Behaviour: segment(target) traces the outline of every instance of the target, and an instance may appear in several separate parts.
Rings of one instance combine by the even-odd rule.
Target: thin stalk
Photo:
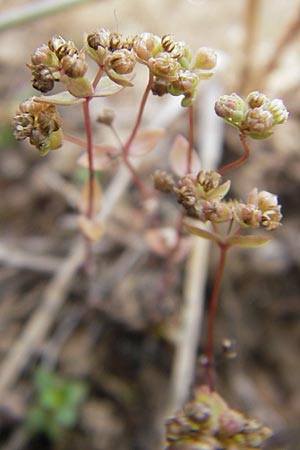
[[[206,382],[210,389],[214,391],[213,370],[213,341],[215,325],[216,309],[217,308],[218,298],[221,282],[225,264],[227,251],[229,247],[226,245],[219,245],[220,251],[220,257],[217,272],[215,276],[214,284],[209,306],[209,314],[208,331],[206,353]]]
[[[89,183],[88,196],[88,204],[86,213],[87,219],[91,219],[93,215],[94,191],[94,176],[93,155],[92,134],[90,116],[89,107],[89,103],[90,99],[86,98],[83,104],[84,119],[86,132],[87,144],[88,166],[89,178],[88,185]]]
[[[127,157],[130,150],[130,147],[136,135],[141,123],[145,107],[153,82],[153,75],[149,70],[149,76],[148,83],[144,92],[140,105],[138,113],[135,124],[131,133],[127,141],[124,146],[124,157]]]
[[[248,145],[246,141],[246,136],[245,134],[241,132],[240,134],[240,138],[243,147],[244,153],[241,158],[238,159],[224,166],[220,169],[218,170],[219,174],[223,175],[226,172],[230,170],[238,167],[244,163],[249,157],[250,153],[250,150]]]
[[[96,75],[94,79],[92,84],[94,89],[96,88],[104,72],[104,71],[103,67],[100,66]]]
[[[131,145],[135,138],[141,123],[146,103],[148,99],[151,88],[153,81],[153,75],[149,70],[149,77],[148,82],[143,95],[139,108],[138,114],[136,119],[135,124],[129,137],[124,146],[122,146],[123,155],[123,159],[124,163],[130,172],[132,176],[134,182],[140,192],[140,193],[144,202],[149,196],[146,190],[142,181],[134,167],[131,163],[129,159],[129,154]]]
[[[188,134],[189,138],[189,145],[186,166],[186,174],[190,174],[192,167],[192,159],[194,144],[194,109],[192,105],[188,109],[188,118],[189,130]],[[177,238],[176,243],[171,253],[170,258],[170,262],[174,261],[173,260],[173,256],[179,248],[181,242],[184,214],[182,209],[178,219],[177,228],[176,226]]]
[[[189,123],[189,147],[188,152],[187,167],[186,172],[187,174],[191,172],[192,166],[192,157],[194,145],[194,109],[193,105],[192,105],[188,107]]]

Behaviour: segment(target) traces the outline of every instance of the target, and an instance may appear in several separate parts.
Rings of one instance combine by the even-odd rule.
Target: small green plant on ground
[[[56,440],[61,437],[66,429],[74,427],[78,421],[79,409],[80,405],[84,399],[86,392],[85,386],[81,382],[73,381],[59,377],[54,372],[42,368],[37,370],[34,375],[34,399],[26,417],[26,425],[29,433],[34,435],[40,433],[45,435],[52,440]]]
[[[90,269],[92,241],[103,238],[104,229],[97,216],[100,207],[101,189],[94,170],[109,170],[120,162],[126,166],[139,193],[145,216],[152,213],[147,210],[148,200],[156,196],[158,191],[171,193],[181,206],[174,229],[176,237],[172,244],[167,245],[163,238],[163,229],[158,228],[152,235],[152,250],[166,256],[170,266],[181,257],[184,230],[216,244],[221,252],[209,306],[204,385],[195,389],[195,398],[184,405],[182,410],[167,423],[167,450],[229,450],[261,448],[271,431],[253,419],[247,419],[240,413],[228,407],[216,391],[214,377],[214,356],[213,345],[216,307],[227,253],[231,247],[257,247],[270,241],[270,236],[252,234],[253,230],[260,228],[271,232],[280,226],[281,209],[275,194],[253,188],[246,201],[224,199],[230,189],[231,179],[223,180],[224,174],[246,162],[250,153],[247,138],[266,139],[273,133],[273,128],[287,120],[289,114],[281,100],[271,100],[264,94],[254,91],[244,100],[235,93],[222,96],[215,104],[216,114],[238,130],[243,152],[241,157],[216,171],[203,171],[194,146],[194,102],[200,80],[210,78],[217,63],[216,52],[203,46],[194,53],[185,42],[177,42],[172,35],[158,36],[148,32],[126,37],[102,28],[98,31],[85,34],[83,49],[78,50],[74,43],[56,35],[46,44],[35,50],[28,65],[32,73],[32,85],[43,94],[50,92],[59,81],[66,89],[53,95],[41,95],[22,102],[13,120],[14,134],[18,140],[28,139],[42,156],[61,147],[65,139],[86,149],[79,163],[88,169],[89,179],[83,190],[79,225],[86,242],[86,270]],[[170,149],[169,161],[173,174],[157,169],[153,176],[155,189],[150,189],[140,176],[133,162],[134,158],[143,156],[154,148],[165,131],[161,129],[140,130],[141,122],[150,92],[160,97],[167,95],[182,96],[181,105],[187,109],[188,137],[178,136]],[[93,142],[90,113],[90,102],[100,97],[115,95],[123,89],[133,87],[134,69],[138,63],[147,69],[147,82],[137,112],[137,116],[127,140],[123,143],[114,125],[114,112],[104,111],[99,117],[99,122],[109,127],[116,140],[116,146],[98,145]],[[49,434],[55,434],[62,425],[73,423],[75,419],[70,408],[82,398],[82,392],[73,386],[61,384],[45,375],[47,383],[39,388],[39,402],[31,412],[31,422],[49,427]],[[86,133],[85,142],[62,132],[62,120],[56,106],[73,107],[81,104]],[[93,80],[87,74],[88,69],[87,54],[97,69]],[[52,417],[55,408],[58,416]],[[210,228],[204,227],[204,223],[210,224]],[[54,422],[48,421],[48,413]]]

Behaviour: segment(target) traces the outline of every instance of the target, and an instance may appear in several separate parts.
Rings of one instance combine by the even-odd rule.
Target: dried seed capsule
[[[133,52],[126,49],[121,49],[115,51],[109,55],[105,58],[105,65],[108,69],[112,69],[118,74],[127,74],[131,73],[134,68],[136,61],[135,56]]]
[[[255,108],[260,107],[263,105],[270,103],[270,101],[267,96],[263,94],[258,91],[253,91],[248,95],[246,100],[251,109]]]
[[[133,48],[138,58],[143,62],[147,61],[158,53],[162,51],[161,40],[158,36],[148,32],[144,32],[134,37]]]
[[[151,71],[155,75],[164,79],[168,81],[173,81],[177,79],[177,73],[181,68],[180,64],[166,52],[162,52],[148,60],[148,66]]]
[[[51,70],[48,66],[42,65],[38,65],[40,66],[33,66],[34,69],[32,73],[32,86],[36,89],[43,93],[49,92],[49,91],[53,89],[54,85],[55,79]]]
[[[162,192],[172,192],[175,184],[174,179],[170,174],[165,171],[159,169],[154,172],[153,176],[154,188]]]
[[[85,60],[85,55],[81,52],[82,53],[72,55],[72,56],[68,55],[64,56],[61,61],[61,67],[65,74],[71,78],[80,78],[84,76],[88,68],[88,65]]]
[[[113,51],[117,50],[122,49],[123,45],[123,38],[121,34],[119,33],[111,33],[110,35],[109,46],[109,50]]]
[[[30,136],[32,132],[33,128],[34,120],[34,116],[29,112],[25,112],[21,114],[16,114],[12,121],[13,133],[16,139],[19,140],[23,140]]]
[[[62,124],[62,119],[55,106],[50,104],[47,108],[39,112],[39,113],[36,120],[39,130],[45,135],[49,135],[51,132],[56,131],[61,128]]]
[[[176,45],[176,43],[174,40],[174,36],[170,34],[165,34],[161,39],[161,43],[163,50],[164,51],[169,52],[169,53],[173,51]]]

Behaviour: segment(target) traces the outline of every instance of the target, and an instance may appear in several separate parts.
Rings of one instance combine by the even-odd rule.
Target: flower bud
[[[283,100],[277,99],[273,99],[270,103],[267,108],[272,114],[273,116],[273,125],[286,123],[285,122],[287,121],[289,114],[285,106],[282,101]]]
[[[177,74],[177,78],[173,81],[170,82],[168,90],[171,95],[184,95],[195,96],[199,80],[196,74],[188,70],[179,70]]]
[[[257,198],[258,207],[262,213],[261,225],[268,231],[273,230],[280,226],[280,222],[282,218],[281,209],[281,205],[278,205],[278,200],[277,196],[266,191],[259,191]]]
[[[167,193],[168,192],[172,192],[174,188],[175,183],[173,177],[165,171],[160,170],[156,170],[153,175],[153,180],[155,189],[159,190],[159,191]]]
[[[157,53],[161,52],[162,48],[161,45],[161,41],[159,37],[151,33],[146,32],[138,35],[134,38],[133,48],[137,56],[142,62],[146,62],[152,57],[156,56]]]
[[[254,109],[255,108],[260,107],[269,103],[270,103],[270,101],[267,96],[257,91],[253,91],[248,95],[246,100],[250,108]]]
[[[217,54],[211,49],[207,47],[201,47],[197,50],[193,63],[193,69],[209,70],[213,69],[216,65],[217,61]]]
[[[58,60],[56,56],[50,49],[47,45],[43,44],[41,47],[37,48],[31,56],[31,64],[35,66],[41,66],[39,65],[48,66],[55,66],[58,64]]]
[[[152,73],[158,77],[160,77],[167,81],[174,81],[177,77],[177,72],[181,67],[179,63],[166,52],[162,52],[155,57],[150,58],[148,61],[148,66]]]
[[[247,111],[244,118],[241,128],[242,131],[250,136],[255,139],[264,139],[268,137],[272,134],[273,120],[273,116],[271,112],[260,107],[261,108],[254,108]]]
[[[228,123],[239,128],[243,118],[245,110],[245,104],[242,98],[234,93],[230,95],[223,95],[215,104],[215,110],[216,114],[224,119]]]
[[[115,116],[115,114],[113,110],[111,109],[105,109],[98,115],[97,120],[97,122],[100,123],[104,124],[108,126],[111,126],[114,120]]]
[[[258,209],[256,205],[250,204],[238,203],[238,202],[234,204],[234,217],[237,222],[243,227],[246,228],[248,227],[257,228],[260,226],[262,215],[261,211]]]

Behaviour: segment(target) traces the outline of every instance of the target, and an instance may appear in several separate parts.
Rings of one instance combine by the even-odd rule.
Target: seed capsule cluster
[[[236,127],[244,134],[256,139],[264,139],[270,136],[273,132],[273,127],[276,125],[285,123],[288,118],[288,112],[281,99],[277,99],[271,100],[265,95],[257,91],[254,91],[250,93],[245,101],[235,93],[228,95],[224,95],[215,103],[215,112],[229,124]]]
[[[202,386],[196,391],[194,399],[185,403],[182,409],[173,417],[166,422],[166,428],[167,444],[164,450],[246,450],[261,449],[265,441],[271,434],[271,430],[253,419],[249,419],[239,412],[230,408],[221,397],[215,392],[211,392],[207,386]]]
[[[213,223],[235,222],[240,226],[244,228],[257,228],[261,226],[268,231],[276,229],[280,225],[281,217],[281,207],[278,203],[277,196],[266,191],[260,191],[253,189],[248,196],[247,202],[245,203],[235,200],[227,201],[223,199],[230,189],[230,181],[223,182],[220,174],[214,171],[200,171],[196,177],[189,174],[179,180],[178,186],[173,189],[177,196],[177,200],[185,209],[188,216],[198,219],[204,222],[209,221]]]
[[[38,103],[32,100],[27,100],[20,104],[16,115],[13,120],[13,124],[14,134],[17,140],[22,140],[29,138],[30,143],[37,149],[42,156],[47,154],[51,150],[58,149],[62,144],[62,140],[63,136],[61,128],[62,124],[62,120],[55,106],[42,103]]]

